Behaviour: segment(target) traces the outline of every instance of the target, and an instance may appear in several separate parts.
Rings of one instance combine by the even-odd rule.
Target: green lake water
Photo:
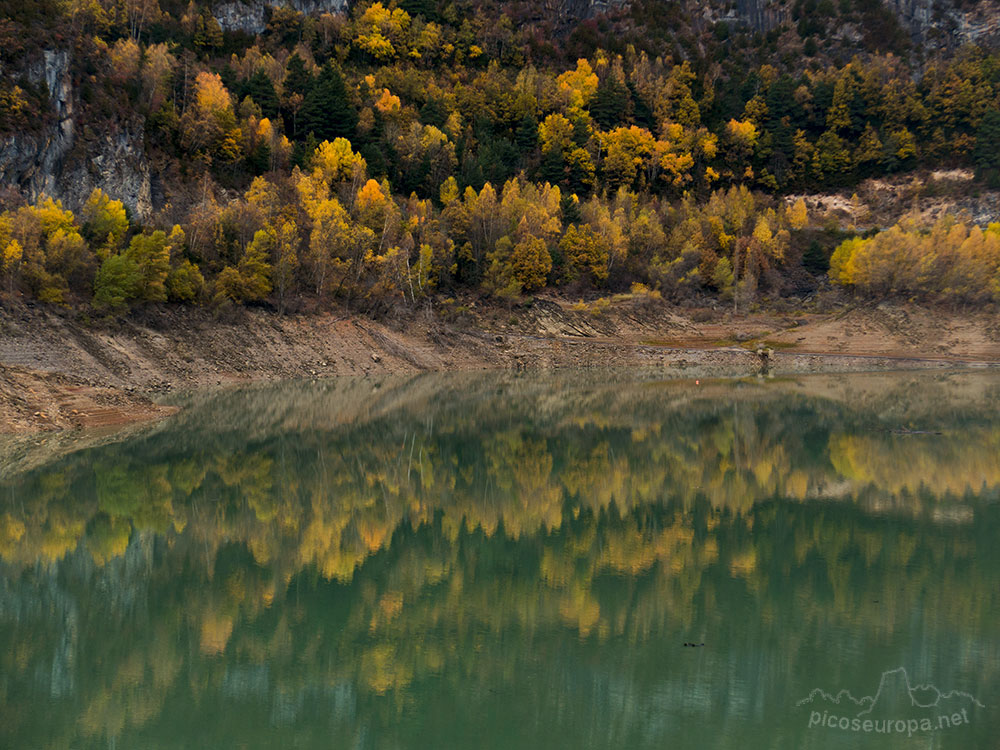
[[[44,442],[0,459],[0,748],[660,748],[995,748],[1000,746],[1000,378],[996,373],[822,376],[766,380],[665,381],[656,373],[610,371],[543,374],[430,375],[398,380],[342,379],[176,396],[182,412],[158,424],[51,447]]]

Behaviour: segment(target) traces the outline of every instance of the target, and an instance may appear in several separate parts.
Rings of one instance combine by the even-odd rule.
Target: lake
[[[47,748],[993,748],[1000,733],[1000,376],[995,373],[915,373],[734,380],[664,380],[660,372],[589,371],[428,375],[396,380],[348,379],[261,386],[177,396],[178,415],[119,435],[82,436],[75,450],[34,450],[0,460],[0,748]]]

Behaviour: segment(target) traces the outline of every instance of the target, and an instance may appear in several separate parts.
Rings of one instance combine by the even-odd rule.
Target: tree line
[[[652,54],[640,46],[614,51],[596,50],[564,64],[535,49],[507,16],[459,15],[454,6],[359,4],[346,14],[307,17],[288,9],[274,9],[260,35],[224,33],[206,6],[146,0],[71,2],[52,13],[52,24],[74,44],[74,78],[83,106],[83,130],[143,117],[148,155],[167,185],[168,201],[142,225],[112,197],[97,192],[75,213],[44,197],[31,206],[10,201],[0,220],[4,289],[50,302],[116,312],[146,301],[268,304],[282,309],[335,298],[380,307],[468,289],[510,298],[546,287],[627,289],[636,283],[672,298],[703,293],[750,304],[758,294],[778,294],[801,287],[803,237],[810,221],[802,205],[785,206],[780,195],[804,186],[838,186],[919,166],[970,164],[988,184],[1000,180],[1000,55],[972,47],[928,61],[917,73],[906,57],[876,52],[828,68],[768,62],[735,72],[711,59]],[[0,129],[29,129],[44,119],[44,91],[4,78]],[[838,270],[832,279],[864,294],[908,291],[858,280]],[[988,252],[975,255],[964,273],[995,278]],[[968,298],[996,300],[996,293],[979,288]],[[12,40],[6,58],[28,54]],[[920,251],[910,248],[911,263],[927,263]],[[812,268],[824,271],[831,246]],[[939,296],[966,293],[953,284]],[[877,256],[884,242],[864,246]]]

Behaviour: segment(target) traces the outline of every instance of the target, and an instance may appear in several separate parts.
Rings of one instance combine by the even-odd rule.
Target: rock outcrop
[[[770,0],[738,0],[735,4],[735,14],[737,18],[747,25],[757,30],[766,32],[778,26],[789,18],[789,13],[784,3]]]
[[[23,74],[32,83],[38,85],[44,82],[49,93],[53,120],[37,133],[16,133],[0,140],[0,185],[16,187],[33,199],[43,193],[54,195],[57,191],[56,176],[61,169],[63,161],[73,146],[75,133],[74,103],[70,73],[70,58],[67,51],[46,51],[41,59],[27,66]]]
[[[87,152],[78,159],[70,159],[60,178],[61,185],[55,193],[70,207],[80,206],[95,188],[99,188],[113,198],[122,202],[137,220],[146,221],[152,216],[153,206],[149,163],[145,154],[142,122],[138,121],[103,134],[94,142],[88,143]]]
[[[71,59],[68,51],[47,49],[39,59],[28,64],[19,72],[36,85],[45,84],[49,93],[51,112],[48,121],[35,131],[13,134],[0,139],[0,185],[15,188],[32,202],[44,194],[59,199],[69,208],[76,209],[84,202],[95,187],[99,187],[114,199],[121,200],[137,220],[144,221],[152,216],[151,175],[145,152],[142,119],[138,118],[127,125],[105,123],[103,133],[81,140],[78,105],[71,76]]]
[[[981,0],[971,3],[958,0],[882,0],[896,12],[902,24],[910,33],[914,43],[925,49],[955,48],[964,44],[975,44],[992,47],[1000,43],[1000,3],[995,0]]]
[[[993,47],[1000,45],[1000,0],[979,0],[975,2],[963,2],[959,0],[879,0],[896,14],[903,28],[908,31],[915,45],[921,50],[951,49],[970,43]],[[699,12],[708,21],[733,23],[759,31],[766,32],[791,20],[793,3],[789,0],[692,0],[688,7]],[[848,25],[837,30],[837,36],[849,38],[859,32]]]
[[[240,31],[250,34],[260,34],[265,28],[269,9],[287,6],[306,14],[321,13],[334,13],[346,10],[347,0],[231,0],[214,5],[213,13],[223,31]]]

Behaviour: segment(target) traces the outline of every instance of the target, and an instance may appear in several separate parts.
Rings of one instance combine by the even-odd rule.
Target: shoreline
[[[561,299],[543,299],[522,308],[481,307],[472,321],[450,321],[425,311],[387,322],[338,311],[293,316],[246,309],[221,320],[207,310],[161,307],[116,321],[92,324],[46,308],[6,307],[0,331],[0,435],[12,436],[71,430],[111,430],[168,416],[176,410],[155,401],[158,395],[173,391],[253,382],[444,371],[654,367],[675,378],[695,378],[822,373],[1000,367],[1000,327],[991,313],[958,314],[913,307],[848,308],[829,313],[760,313],[736,317],[723,312],[684,310],[668,306],[622,306],[596,318]],[[771,350],[765,362],[757,353],[758,349]]]

